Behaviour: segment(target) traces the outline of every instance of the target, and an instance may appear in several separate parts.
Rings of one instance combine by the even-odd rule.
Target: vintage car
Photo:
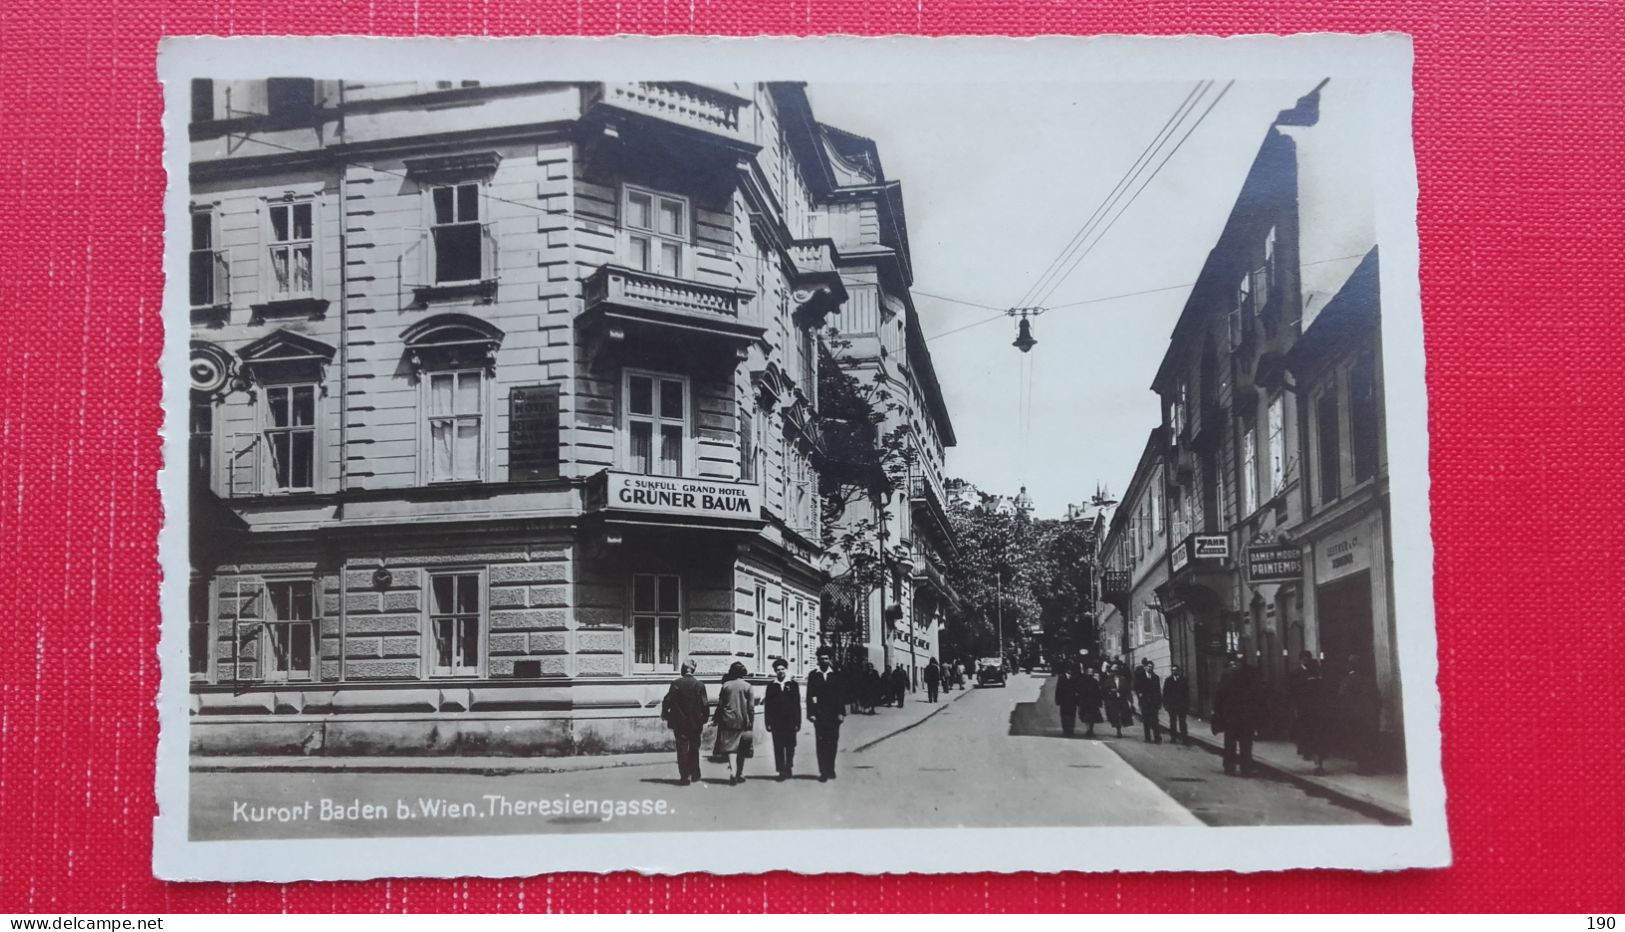
[[[1006,674],[1004,662],[1001,658],[982,658],[977,661],[976,679],[979,686],[988,686],[996,684],[1002,687],[1006,685]]]

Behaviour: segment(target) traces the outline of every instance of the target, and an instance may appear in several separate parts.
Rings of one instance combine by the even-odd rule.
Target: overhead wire
[[[1233,78],[1213,97],[1201,113],[1134,192],[1123,206],[1076,257],[1064,273],[1060,275],[1038,299],[1036,303],[1041,304],[1053,295],[1054,291],[1073,273],[1092,250],[1098,245],[1138,198],[1224,97],[1235,82]]]
[[[1063,265],[1103,214],[1121,196],[1120,192],[1128,186],[1176,128],[1176,124],[1182,121],[1194,108],[1196,99],[1214,83],[1208,79],[1197,82],[1116,183],[1079,229],[1017,302],[1015,306],[1028,306],[1050,277]]]

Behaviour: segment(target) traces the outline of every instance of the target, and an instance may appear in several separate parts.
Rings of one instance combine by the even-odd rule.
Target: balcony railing
[[[200,249],[191,251],[189,261],[189,305],[194,309],[218,308],[230,305],[230,266],[225,250]]]
[[[1116,602],[1128,596],[1132,586],[1132,573],[1128,570],[1116,569],[1118,570],[1107,570],[1102,573],[1102,599],[1109,603]]]
[[[791,243],[788,251],[799,274],[810,276],[836,273],[835,252],[832,241],[824,239],[798,240]]]
[[[605,104],[665,121],[720,134],[737,139],[741,137],[741,110],[750,103],[747,99],[713,88],[686,82],[626,82],[604,84],[602,100]]]
[[[606,265],[599,268],[585,283],[585,303],[588,310],[603,306],[637,309],[679,314],[694,318],[738,321],[747,293],[733,288],[675,278],[615,265]]]

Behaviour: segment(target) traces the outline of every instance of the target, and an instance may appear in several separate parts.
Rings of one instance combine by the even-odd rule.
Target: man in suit
[[[1153,660],[1146,658],[1135,672],[1133,678],[1133,689],[1136,695],[1142,720],[1144,741],[1161,744],[1160,710],[1161,706],[1161,678],[1155,673]]]
[[[1251,776],[1253,743],[1258,723],[1261,717],[1261,703],[1255,674],[1241,654],[1233,654],[1228,663],[1228,668],[1214,695],[1214,729],[1224,733],[1223,769],[1226,774],[1238,773],[1244,777]]]
[[[1170,673],[1164,680],[1162,691],[1163,705],[1169,716],[1168,734],[1171,743],[1178,742],[1189,745],[1187,718],[1189,707],[1189,695],[1186,679],[1179,665],[1171,665]]]
[[[827,648],[820,648],[817,653],[818,669],[809,674],[806,695],[806,718],[813,722],[820,783],[835,778],[835,761],[838,745],[840,726],[845,716],[840,677],[832,668],[832,652]]]
[[[763,705],[765,725],[772,737],[777,778],[781,782],[793,776],[793,763],[798,733],[802,720],[802,710],[799,684],[787,674],[787,662],[781,658],[772,661],[774,680],[767,685]]]
[[[708,717],[709,703],[706,687],[693,676],[696,666],[692,660],[685,660],[681,666],[681,675],[671,683],[662,703],[661,716],[674,733],[680,778],[679,785],[685,786],[701,781],[700,758],[701,735]]]

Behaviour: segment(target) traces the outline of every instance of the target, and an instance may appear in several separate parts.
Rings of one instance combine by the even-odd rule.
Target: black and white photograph
[[[1449,863],[1439,748],[1408,40],[1397,35],[1211,39],[533,40],[189,39],[166,40],[166,521],[157,872],[181,880],[506,875],[565,869],[677,872],[1395,868]]]

